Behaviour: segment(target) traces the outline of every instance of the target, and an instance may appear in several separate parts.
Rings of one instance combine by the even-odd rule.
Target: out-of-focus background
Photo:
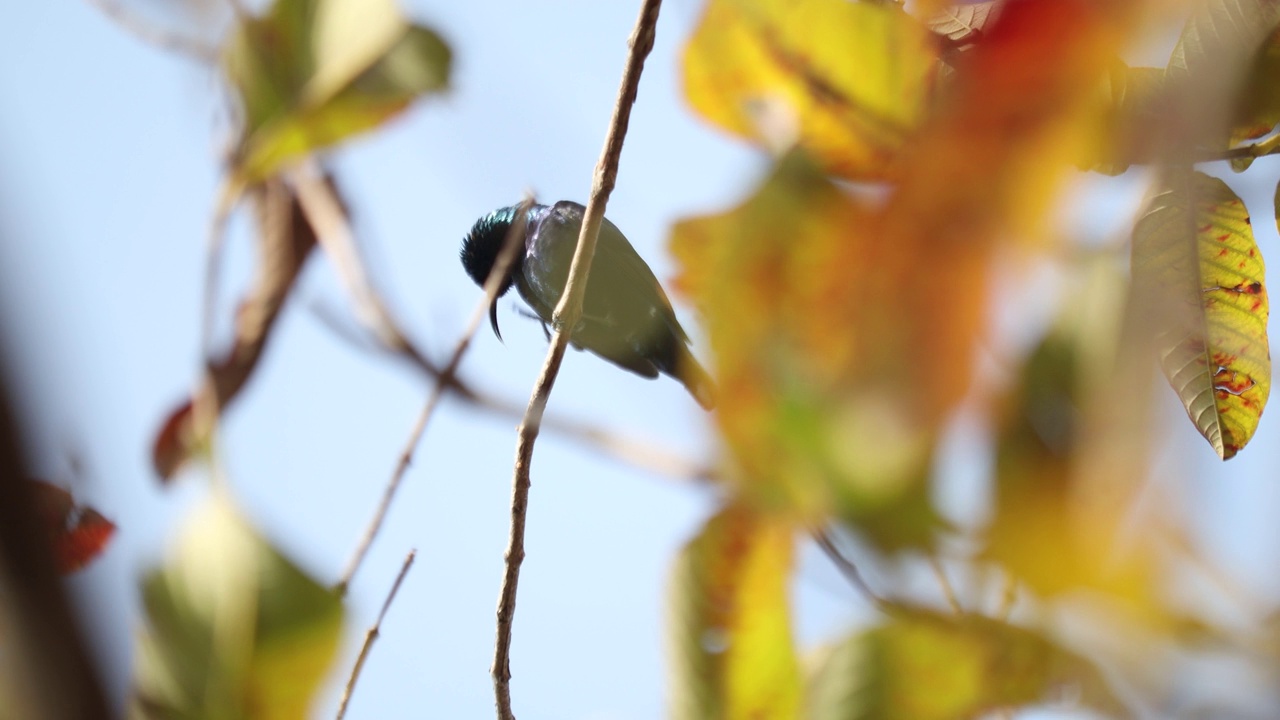
[[[0,30],[0,319],[3,348],[39,475],[62,483],[118,524],[118,536],[101,559],[69,582],[92,625],[112,699],[123,704],[139,617],[138,576],[162,558],[187,509],[208,491],[197,470],[163,491],[150,468],[150,445],[165,414],[190,391],[199,367],[199,321],[206,238],[227,130],[215,72],[141,42],[87,2],[59,0],[10,6]],[[441,32],[456,54],[452,92],[341,148],[330,159],[377,283],[406,329],[438,359],[452,347],[480,294],[456,261],[459,242],[476,218],[533,190],[542,201],[586,200],[636,14],[630,3],[577,2],[403,2],[407,14]],[[664,589],[674,554],[712,509],[710,492],[627,466],[547,430],[538,444],[513,659],[513,689],[520,718],[651,718],[664,711]],[[507,525],[515,422],[448,401],[429,429],[384,531],[354,582],[343,657],[315,714],[329,716],[354,654],[407,550],[419,554],[370,658],[351,708],[351,717],[476,717],[491,712],[490,658]],[[376,504],[428,390],[427,382],[394,358],[352,345],[319,317],[350,318],[336,275],[319,254],[311,259],[253,382],[226,417],[222,459],[235,499],[272,540],[324,583],[336,580]],[[700,122],[681,99],[679,57],[702,3],[674,0],[665,4],[608,212],[662,279],[672,274],[665,243],[674,220],[727,208],[759,180],[767,158]],[[1196,434],[1171,393],[1162,394],[1167,416],[1151,501],[1176,503],[1227,582],[1265,606],[1280,596],[1273,560],[1280,544],[1277,431],[1267,417],[1248,450],[1224,466]],[[717,452],[707,417],[674,381],[638,379],[586,354],[570,352],[550,403],[550,414],[588,421],[708,462]],[[540,326],[515,314],[512,296],[500,302],[505,345],[483,329],[462,367],[465,378],[522,404],[541,364],[546,344]],[[829,637],[868,616],[868,608],[819,554],[806,549],[794,588],[799,640]],[[1087,178],[1064,226],[1100,241],[1132,218],[1146,188],[1144,173],[1133,171],[1119,179]],[[987,428],[959,422],[948,445],[941,509],[966,522],[985,513],[987,458],[968,448]],[[233,222],[221,295],[221,338],[253,266],[245,216]],[[151,0],[128,6],[156,25],[217,37],[220,13],[199,14]],[[1010,300],[992,310],[1004,327],[1029,326],[1049,316],[1053,304]],[[1270,202],[1272,184],[1229,180],[1249,204]],[[1270,221],[1254,226],[1265,255],[1280,253]],[[1018,290],[1056,283],[1054,273],[1032,269]],[[682,304],[679,313],[703,353],[696,311]]]

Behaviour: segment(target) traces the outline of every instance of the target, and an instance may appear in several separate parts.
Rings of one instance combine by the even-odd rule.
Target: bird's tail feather
[[[677,380],[683,384],[694,398],[704,410],[711,410],[715,408],[717,390],[714,382],[707,372],[684,344],[680,342],[675,376]]]

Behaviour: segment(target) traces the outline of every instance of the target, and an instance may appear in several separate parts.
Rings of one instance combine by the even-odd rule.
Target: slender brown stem
[[[456,371],[486,313],[486,309],[493,303],[522,243],[526,225],[526,209],[534,201],[529,197],[523,201],[516,221],[508,231],[504,244],[484,285],[484,293],[477,305],[447,364],[437,376],[431,392],[408,438],[374,515],[350,560],[336,588],[340,595],[344,594],[381,528],[399,487],[412,461],[414,452],[446,390],[456,384]]]
[[[580,318],[587,279],[606,205],[615,184],[620,156],[645,59],[652,48],[661,0],[644,0],[637,22],[629,41],[629,52],[604,147],[595,171],[593,184],[563,295],[554,312],[555,334],[519,429],[513,478],[510,531],[497,615],[497,634],[492,668],[497,716],[503,720],[513,720],[510,690],[510,646],[520,566],[524,558],[524,537],[532,455],[547,401],[559,371],[571,332]]]
[[[374,643],[379,636],[381,625],[404,580],[416,557],[416,550],[411,550],[407,555],[384,602],[375,622],[366,633],[364,641],[343,692],[336,718],[340,720],[345,716],[354,688],[359,678],[366,660]]]

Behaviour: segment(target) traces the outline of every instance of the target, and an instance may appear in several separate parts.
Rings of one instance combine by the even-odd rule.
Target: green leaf
[[[881,626],[855,634],[820,653],[813,664],[807,688],[807,715],[811,720],[958,720],[977,717],[999,708],[1011,708],[1052,700],[1064,688],[1075,689],[1082,705],[1107,712],[1120,712],[1123,708],[1091,662],[1064,649],[1035,632],[976,615],[953,616],[923,609],[899,608]]]
[[[1174,173],[1134,229],[1132,269],[1135,287],[1153,308],[1157,348],[1166,377],[1184,405],[1194,425],[1223,460],[1231,458],[1253,437],[1269,395],[1271,367],[1266,329],[1269,311],[1262,255],[1254,239],[1247,208],[1223,181],[1204,174],[1185,170]]]
[[[233,35],[223,53],[227,78],[238,93],[244,124],[233,162],[246,184],[273,175],[284,163],[377,126],[407,107],[415,98],[446,89],[452,58],[448,46],[431,30],[405,22],[393,0],[277,0],[265,16],[247,19]]]
[[[673,590],[674,676],[673,717],[690,719],[799,718],[800,684],[788,613],[787,583],[792,564],[794,528],[788,522],[760,515],[743,506],[736,505],[725,508],[707,522],[701,533],[684,548],[676,564]]]
[[[336,594],[312,580],[261,538],[224,501],[214,500],[201,509],[188,523],[176,552],[163,568],[148,573],[141,586],[148,624],[138,641],[131,717],[211,719],[232,718],[284,719],[306,717],[315,692],[334,659],[342,631],[343,607]]]

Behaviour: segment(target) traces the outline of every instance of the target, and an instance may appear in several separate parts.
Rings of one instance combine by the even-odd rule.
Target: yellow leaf
[[[1262,257],[1252,233],[1248,211],[1232,190],[1221,180],[1201,173],[1184,170],[1174,172],[1135,228],[1132,253],[1134,283],[1157,311],[1155,333],[1162,369],[1186,409],[1191,420],[1221,458],[1231,459],[1253,436],[1269,395],[1271,367],[1266,329],[1269,312]]]
[[[955,720],[978,717],[999,707],[1011,708],[1051,699],[1064,685],[1074,688],[1083,706],[1119,713],[1123,708],[1092,663],[1032,631],[975,615],[955,616],[918,608],[897,607],[883,625],[854,635],[821,655],[809,683],[807,716],[816,720]]]
[[[677,563],[674,579],[675,686],[673,716],[687,719],[716,718],[727,720],[766,718],[782,720],[799,717],[800,685],[790,626],[787,584],[793,561],[793,527],[777,519],[759,515],[745,507],[730,505],[709,520],[700,534],[685,547]]]
[[[720,128],[771,147],[786,146],[797,140],[827,170],[856,180],[891,177],[893,159],[921,121],[935,59],[931,36],[921,24],[895,5],[828,0],[710,0],[684,54],[685,94],[695,110]]]

